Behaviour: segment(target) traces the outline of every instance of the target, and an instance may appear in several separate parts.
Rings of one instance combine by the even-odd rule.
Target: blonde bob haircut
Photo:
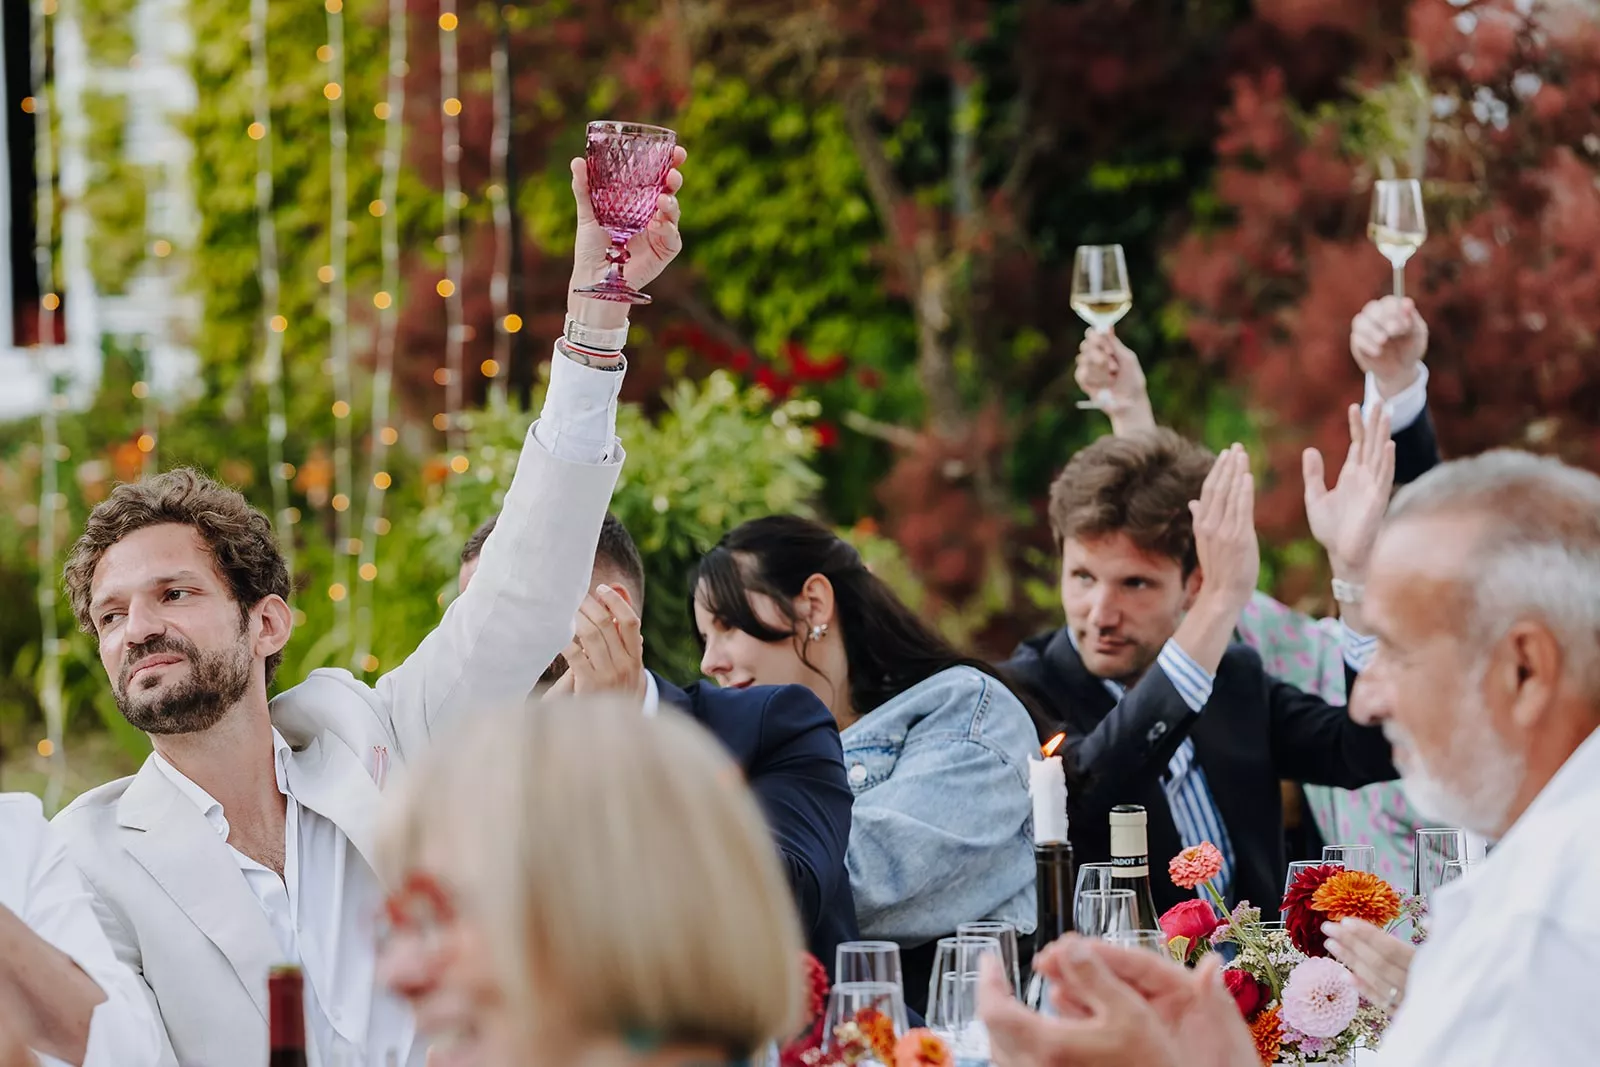
[[[508,1003],[527,1021],[529,1047],[595,1038],[714,1048],[740,1060],[795,1029],[803,998],[799,923],[771,835],[739,769],[704,728],[669,708],[646,718],[635,701],[593,697],[547,702],[475,717],[432,747],[407,777],[384,830],[382,866],[391,885],[422,864],[447,878],[462,910],[488,931]]]

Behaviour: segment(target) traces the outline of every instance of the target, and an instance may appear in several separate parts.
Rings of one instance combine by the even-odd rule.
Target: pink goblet
[[[590,200],[598,223],[608,232],[613,246],[606,252],[611,268],[600,283],[573,291],[601,300],[640,304],[651,303],[651,297],[626,284],[622,270],[629,257],[627,243],[646,228],[653,217],[670,168],[677,134],[671,129],[647,125],[598,120],[587,125],[586,161]]]

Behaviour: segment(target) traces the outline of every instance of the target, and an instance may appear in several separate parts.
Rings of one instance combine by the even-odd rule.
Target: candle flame
[[[1042,747],[1041,751],[1046,758],[1053,756],[1065,739],[1065,733],[1058,733],[1053,737]]]

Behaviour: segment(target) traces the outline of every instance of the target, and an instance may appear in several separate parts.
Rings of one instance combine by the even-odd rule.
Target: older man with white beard
[[[1358,721],[1385,727],[1407,790],[1420,806],[1498,842],[1486,860],[1434,897],[1430,936],[1410,967],[1410,988],[1376,1058],[1380,1067],[1494,1067],[1593,1063],[1600,1044],[1600,1013],[1593,1010],[1600,981],[1600,630],[1600,476],[1516,451],[1495,452],[1438,467],[1395,497],[1371,557],[1363,605],[1365,626],[1378,640],[1376,656],[1355,689],[1351,713]],[[1155,957],[1074,939],[1045,952],[1039,966],[1063,991],[1063,1019],[1034,1016],[1006,998],[1003,979],[987,975],[982,1007],[1000,1067],[1096,1067],[1131,1061],[1189,1067],[1247,1067],[1255,1061],[1253,1044],[1212,966],[1189,972]]]

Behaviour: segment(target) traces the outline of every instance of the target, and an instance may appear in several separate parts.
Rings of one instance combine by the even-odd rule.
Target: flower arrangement
[[[870,1008],[861,1009],[849,1020],[834,1026],[832,1043],[823,1041],[830,987],[826,970],[814,956],[807,953],[803,955],[807,992],[807,1021],[800,1033],[780,1050],[779,1067],[853,1067],[862,1061],[875,1062],[891,1067],[950,1067],[954,1060],[946,1042],[930,1030],[918,1028],[897,1036],[892,1019],[886,1013]]]
[[[1209,899],[1188,900],[1167,911],[1159,920],[1174,959],[1190,964],[1226,943],[1236,948],[1222,975],[1251,1031],[1261,1062],[1267,1064],[1346,1063],[1357,1046],[1376,1048],[1388,1020],[1384,1011],[1361,997],[1352,973],[1327,955],[1322,924],[1354,917],[1387,928],[1403,917],[1418,918],[1421,903],[1402,896],[1376,875],[1327,864],[1299,872],[1284,898],[1285,923],[1262,924],[1260,910],[1243,901],[1230,912],[1211,882],[1221,868],[1221,854],[1208,842],[1183,850],[1168,866],[1174,884],[1190,890],[1204,887]]]

